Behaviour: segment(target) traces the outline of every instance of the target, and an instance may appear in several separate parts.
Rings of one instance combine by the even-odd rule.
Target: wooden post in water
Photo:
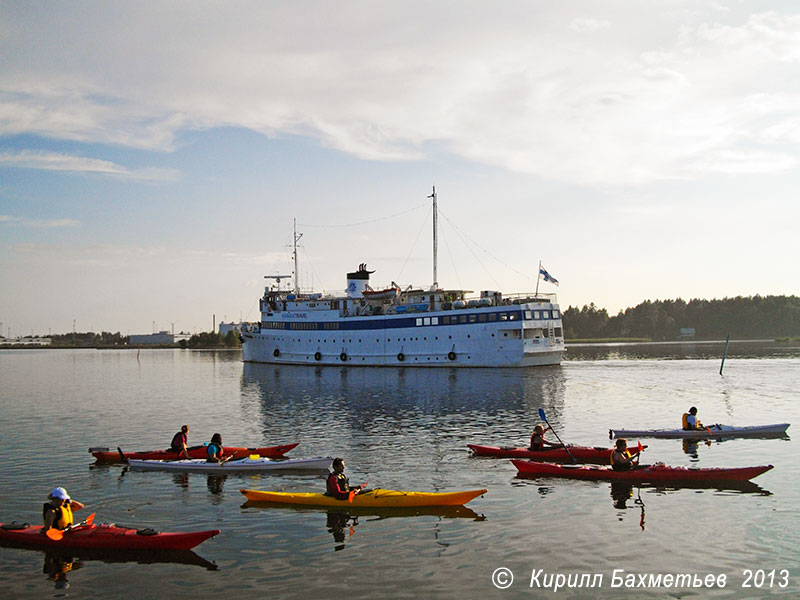
[[[722,376],[725,359],[727,355],[728,346],[730,338],[730,333],[728,333],[726,337],[726,341],[725,345],[722,359],[719,373],[721,374]]]

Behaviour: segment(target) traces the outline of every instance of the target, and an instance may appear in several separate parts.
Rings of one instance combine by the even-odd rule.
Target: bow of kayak
[[[21,525],[4,523],[0,525],[0,542],[13,543],[22,546],[36,548],[51,548],[99,550],[190,550],[204,541],[222,532],[218,529],[194,532],[156,532],[150,529],[134,529],[108,524],[79,526],[64,532],[63,538],[55,540],[44,534],[42,526]]]
[[[650,483],[689,482],[745,482],[773,468],[772,465],[738,468],[701,468],[697,469],[659,465],[651,465],[643,466],[626,471],[614,471],[610,466],[605,467],[578,465],[560,465],[521,460],[511,460],[521,476],[558,477],[594,480],[624,481]]]
[[[352,502],[337,499],[321,493],[296,493],[261,491],[245,489],[239,490],[248,500],[252,501],[323,507],[368,507],[387,508],[447,506],[460,506],[481,495],[485,494],[488,490],[484,489],[465,491],[437,493],[375,489],[354,496]]]

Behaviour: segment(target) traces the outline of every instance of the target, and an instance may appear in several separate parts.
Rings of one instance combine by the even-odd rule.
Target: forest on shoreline
[[[687,302],[679,298],[674,300],[647,300],[632,308],[628,308],[614,316],[609,316],[606,309],[596,307],[593,303],[579,308],[570,306],[562,316],[565,337],[566,341],[581,339],[607,340],[612,339],[638,339],[650,341],[673,341],[682,339],[713,340],[724,339],[729,333],[733,339],[776,339],[795,338],[800,336],[800,296],[757,296],[708,300],[694,299]]]

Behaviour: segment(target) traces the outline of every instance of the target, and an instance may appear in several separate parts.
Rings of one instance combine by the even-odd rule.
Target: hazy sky
[[[540,291],[556,292],[563,308],[593,303],[612,313],[645,300],[799,293],[800,285],[800,5],[794,2],[614,1],[559,2],[366,2],[0,2],[0,318],[4,335],[62,333],[73,329],[143,334],[159,328],[202,332],[221,320],[256,320],[265,274],[289,274],[293,218],[301,231],[300,284],[322,291],[344,290],[346,273],[365,261],[375,271],[372,286],[432,284],[430,187],[436,185],[440,208],[439,283],[448,288],[533,291],[539,260],[561,285],[541,284]]]

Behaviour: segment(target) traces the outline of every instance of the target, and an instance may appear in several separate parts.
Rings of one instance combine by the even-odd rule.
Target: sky
[[[646,300],[797,294],[800,287],[800,6],[793,2],[727,1],[413,1],[49,2],[0,0],[0,328],[5,336],[94,331],[140,334],[160,330],[206,332],[221,321],[259,321],[258,302],[269,275],[293,273],[291,247],[295,220],[300,237],[298,279],[303,290],[344,291],[347,273],[367,262],[375,289],[396,283],[427,288],[433,283],[431,191],[436,186],[439,209],[438,284],[449,289],[556,292],[562,309],[592,303],[612,314]],[[539,261],[560,285],[537,281]]]

